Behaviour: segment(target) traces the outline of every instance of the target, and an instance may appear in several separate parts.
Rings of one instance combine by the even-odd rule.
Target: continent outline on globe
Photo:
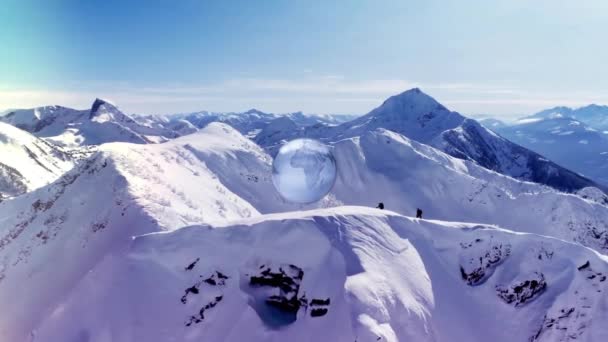
[[[337,174],[337,163],[330,146],[324,144],[317,140],[305,138],[290,141],[282,146],[273,160],[272,175],[273,184],[278,193],[286,200],[294,203],[307,204],[317,202],[329,193],[333,187]]]

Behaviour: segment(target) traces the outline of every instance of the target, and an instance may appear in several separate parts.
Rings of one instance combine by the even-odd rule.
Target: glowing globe
[[[308,139],[297,139],[289,142],[281,147],[273,162],[273,168],[272,179],[275,187],[282,197],[289,201],[297,203],[311,203],[320,200],[330,191],[334,184],[337,171],[335,159],[329,147],[316,140]]]

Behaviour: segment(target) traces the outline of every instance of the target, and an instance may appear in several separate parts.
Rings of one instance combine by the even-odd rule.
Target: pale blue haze
[[[155,112],[209,110],[244,110],[252,107],[275,112],[300,110],[322,113],[364,113],[376,106],[386,97],[412,86],[418,86],[452,108],[471,114],[491,112],[501,114],[525,113],[559,104],[576,106],[592,102],[608,103],[608,54],[606,17],[608,2],[602,0],[586,1],[525,1],[521,0],[477,1],[253,1],[137,0],[133,1],[101,0],[80,1],[72,0],[4,0],[0,12],[0,47],[0,108],[56,103],[75,106],[88,106],[95,96],[109,97],[128,112]]]

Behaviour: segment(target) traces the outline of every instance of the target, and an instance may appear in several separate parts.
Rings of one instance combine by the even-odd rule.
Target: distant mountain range
[[[545,110],[535,114],[521,118],[513,123],[508,124],[495,119],[487,119],[481,121],[484,125],[508,139],[534,151],[554,161],[595,181],[604,185],[608,185],[608,106],[589,105],[585,107],[574,109],[567,107],[557,107]]]
[[[433,146],[457,158],[473,161],[486,168],[522,180],[548,185],[563,191],[574,191],[590,186],[607,189],[600,185],[496,134],[475,121],[449,110],[419,89],[415,88],[389,98],[382,105],[365,115],[354,118],[342,115],[332,116],[306,115],[300,112],[288,114],[269,114],[253,109],[243,113],[220,113],[202,112],[157,116],[129,116],[107,101],[97,99],[90,110],[77,110],[55,106],[13,111],[4,116],[0,120],[26,130],[37,136],[62,146],[96,145],[116,141],[140,143],[164,142],[179,136],[193,133],[211,122],[225,122],[273,154],[287,140],[299,137],[311,137],[330,142],[354,136],[380,127],[396,132],[416,141]]]
[[[298,127],[284,118],[270,129],[261,132],[253,139],[272,154],[287,140],[299,137],[311,137],[331,142],[350,137],[379,128],[383,128],[396,132],[416,141],[433,146],[457,158],[473,161],[486,168],[522,180],[545,184],[563,191],[573,191],[589,186],[603,187],[588,179],[557,164],[538,154],[499,136],[476,121],[449,110],[419,89],[415,88],[389,98],[382,105],[365,115],[339,125],[331,126],[319,124],[306,127]]]

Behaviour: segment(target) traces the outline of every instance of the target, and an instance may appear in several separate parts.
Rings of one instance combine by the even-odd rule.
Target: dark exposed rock
[[[322,299],[313,298],[309,301],[304,294],[299,297],[300,287],[304,274],[302,269],[294,265],[280,266],[276,272],[273,268],[262,265],[258,274],[250,276],[249,285],[254,288],[265,287],[276,288],[280,292],[266,298],[265,303],[285,316],[284,323],[288,324],[295,321],[298,311],[302,308],[312,307],[311,313],[311,317],[317,317],[324,316],[328,311],[328,307],[330,304],[330,298]]]
[[[477,239],[472,242],[459,244],[465,250],[465,257],[461,258],[460,273],[462,278],[468,285],[473,286],[483,284],[493,273],[496,267],[506,259],[510,255],[511,249],[511,244],[494,243],[491,241],[485,242],[481,239]]]
[[[324,308],[316,308],[311,310],[311,317],[320,317],[326,315],[328,311],[328,309]]]
[[[497,286],[496,290],[499,297],[509,304],[514,303],[515,307],[520,306],[534,299],[544,292],[547,286],[544,276],[542,273],[535,272],[531,279],[526,280],[513,284],[508,287]]]
[[[203,305],[199,311],[197,315],[190,316],[190,318],[186,321],[185,326],[190,326],[194,323],[195,324],[201,323],[205,318],[205,312],[215,307],[223,298],[223,296],[216,296],[213,300]]]
[[[186,271],[188,271],[192,270],[200,259],[201,258],[196,258],[196,260],[195,260],[190,264],[186,267],[185,268]]]
[[[218,271],[215,271],[212,275],[206,278],[200,280],[190,287],[185,290],[185,294],[181,297],[181,302],[186,305],[189,294],[199,294],[199,289],[202,284],[206,284],[210,286],[224,286],[226,281],[229,277]],[[200,277],[203,278],[203,276]]]
[[[590,266],[590,262],[588,261],[582,265],[578,267],[579,272],[580,271],[589,267]]]

